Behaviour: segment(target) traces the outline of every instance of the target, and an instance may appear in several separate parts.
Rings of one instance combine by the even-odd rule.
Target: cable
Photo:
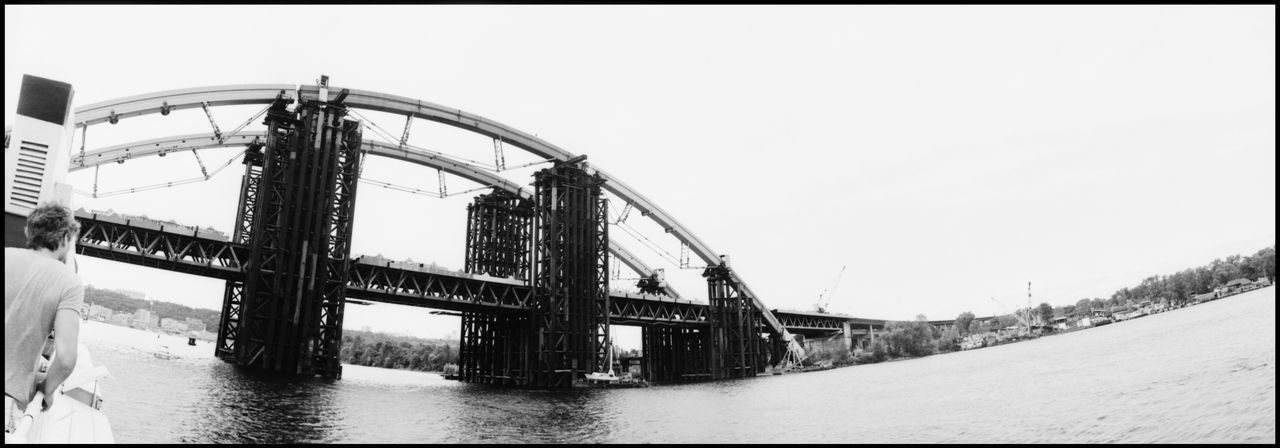
[[[416,146],[406,142],[402,145],[393,145],[407,149],[411,149],[460,160],[468,162],[484,168],[488,170],[498,172],[497,167],[486,163],[447,154],[442,152]],[[349,109],[350,113],[373,126],[373,130],[388,142],[394,142],[399,140],[380,126],[374,121],[362,115],[354,109]]]
[[[86,194],[82,191],[77,189],[73,189],[74,192],[95,198],[99,198],[134,193],[162,188],[165,188],[192,183],[199,181],[206,181],[210,180],[233,163],[249,149],[245,148],[238,153],[227,160],[222,166],[205,176],[166,182],[139,187],[127,188],[104,193],[98,193],[98,166],[95,167],[95,172],[94,189],[92,194]]]

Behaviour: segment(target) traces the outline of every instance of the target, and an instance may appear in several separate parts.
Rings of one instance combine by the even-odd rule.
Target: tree
[[[1103,299],[1097,298],[1093,298],[1090,305],[1091,309],[1108,309],[1107,303]]]
[[[967,311],[958,315],[955,321],[955,329],[962,335],[968,335],[970,331],[970,325],[976,316],[971,312]]]
[[[1053,307],[1047,303],[1043,302],[1037,307],[1036,311],[1040,317],[1043,324],[1048,325],[1052,320],[1054,316]]]
[[[1075,308],[1077,313],[1081,313],[1085,315],[1089,314],[1092,307],[1092,301],[1087,298],[1077,301]]]

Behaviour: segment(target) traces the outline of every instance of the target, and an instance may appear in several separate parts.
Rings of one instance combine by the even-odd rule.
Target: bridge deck
[[[77,254],[207,277],[231,280],[243,277],[242,261],[249,259],[249,249],[243,245],[214,237],[209,232],[185,226],[160,224],[78,211],[75,216],[82,224],[81,237],[76,249]],[[351,261],[346,297],[362,300],[445,310],[526,313],[532,310],[532,288],[518,280],[431,269],[400,262],[375,262],[358,257]],[[709,309],[706,303],[655,295],[616,291],[611,294],[610,321],[620,325],[651,325],[706,326]],[[851,322],[855,333],[866,331],[866,325],[882,328],[885,320],[865,319],[844,315],[772,310],[786,329],[806,334],[825,333],[843,329],[843,322]]]

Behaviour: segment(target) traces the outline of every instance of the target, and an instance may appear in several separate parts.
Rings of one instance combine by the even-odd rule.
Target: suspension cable
[[[497,170],[496,167],[483,162],[450,155],[442,152],[416,146],[405,142],[401,147],[404,149],[412,149],[441,156],[453,158],[471,163],[485,168],[491,171]],[[349,109],[350,113],[373,126],[373,131],[383,138],[388,142],[394,142],[399,140],[390,133],[380,126],[374,121],[362,115],[354,109]]]
[[[490,185],[486,185],[462,191],[451,193],[442,193],[438,191],[432,191],[416,188],[403,186],[388,182],[369,178],[360,178],[359,181],[374,185],[381,186],[385,188],[415,194],[437,198],[445,198],[469,193],[493,187]]]
[[[98,169],[100,165],[95,166],[94,188],[92,194],[87,194],[77,189],[74,191],[80,194],[89,196],[93,198],[100,198],[133,193],[188,184],[190,183],[210,180],[236,161],[240,157],[249,149],[247,147],[238,153],[230,158],[224,163],[210,174],[204,176],[159,183],[140,187],[127,188],[103,193],[98,193]]]
[[[268,105],[227,134],[223,137],[223,141],[224,139],[232,137],[236,135],[242,130],[270,109],[270,105]]]
[[[640,234],[641,237],[650,242],[656,247],[658,247],[664,253],[669,257],[673,258],[674,260],[675,256],[671,254],[664,249],[663,249],[655,242]],[[620,223],[619,226],[629,228],[639,234],[639,230],[635,229],[628,224],[624,223]]]
[[[670,264],[678,266],[678,262],[663,250],[650,245],[654,244],[642,235],[637,235],[634,230],[630,230],[622,225],[615,226],[620,229],[647,248],[654,252]]]

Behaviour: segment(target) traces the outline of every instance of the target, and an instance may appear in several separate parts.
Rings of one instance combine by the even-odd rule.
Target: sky
[[[718,253],[730,255],[734,269],[770,308],[812,310],[820,293],[834,286],[829,309],[854,316],[897,320],[953,318],[964,310],[987,316],[1025,305],[1030,281],[1033,302],[1066,305],[1234,254],[1251,254],[1275,243],[1275,7],[1261,6],[74,6],[5,5],[5,123],[12,124],[23,73],[72,83],[76,106],[168,89],[237,84],[313,84],[322,73],[336,86],[393,94],[457,108],[515,127],[580,155],[652,200]],[[76,206],[121,211],[231,230],[239,184],[237,149],[219,149],[105,166],[96,173],[99,193],[199,176],[200,164],[229,167],[207,182],[110,197],[75,196]],[[463,267],[466,194],[443,199],[360,185],[352,252]],[[221,281],[82,257],[82,277],[95,286],[139,290],[152,298],[212,309],[221,308]],[[204,112],[195,109],[92,127],[72,142],[74,150],[210,130]],[[424,309],[379,304],[347,307],[346,327],[455,338],[459,320]],[[666,268],[668,281],[685,297],[705,300],[706,287],[698,269],[682,269],[666,259],[680,256],[680,243],[637,213],[625,221],[661,248],[654,251],[619,231],[610,234],[653,267]],[[491,165],[494,157],[491,139],[417,119],[410,125],[410,144]],[[436,171],[371,157],[364,177],[434,192]],[[404,129],[405,117],[359,111],[367,138],[395,140]],[[216,107],[212,114],[224,132],[251,118],[261,106]],[[94,171],[84,169],[68,177],[79,190],[94,191]],[[513,147],[505,151],[508,165],[540,160]],[[639,347],[638,328],[617,331],[624,347]],[[500,174],[526,185],[537,166]],[[449,192],[480,186],[446,174]],[[629,270],[612,283],[630,288]]]

